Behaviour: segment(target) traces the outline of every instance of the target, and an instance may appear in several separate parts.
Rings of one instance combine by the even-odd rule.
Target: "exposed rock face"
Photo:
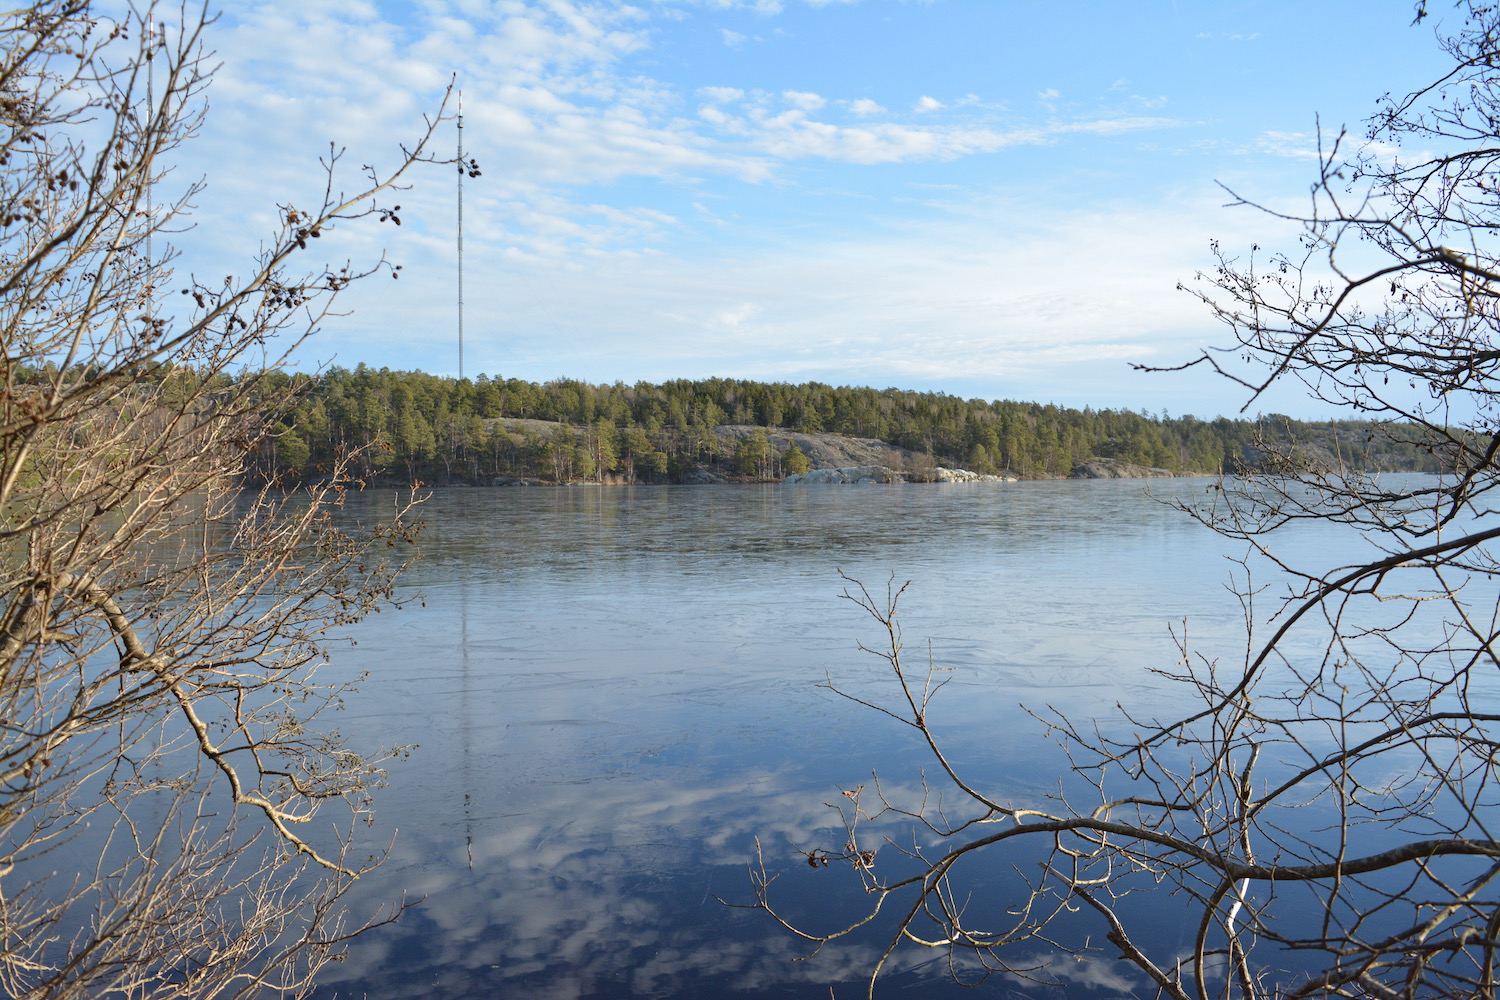
[[[701,485],[722,484],[726,482],[725,477],[703,467],[695,465],[689,468],[684,469],[678,480],[679,483],[689,485]]]
[[[1174,473],[1168,470],[1135,465],[1112,459],[1097,458],[1076,464],[1069,478],[1088,478],[1095,479],[1118,478],[1167,478],[1174,477]]]
[[[1325,473],[1343,469],[1346,465],[1336,454],[1324,446],[1314,443],[1309,444],[1280,442],[1273,445],[1276,455],[1262,448],[1246,444],[1241,449],[1242,463],[1248,470],[1280,470]]]
[[[781,481],[785,484],[802,485],[825,484],[879,483],[906,482],[906,476],[883,466],[872,465],[837,468],[817,469],[806,473],[787,476]]]
[[[793,443],[808,457],[810,469],[824,471],[861,467],[881,467],[896,475],[904,475],[905,470],[921,469],[931,477],[933,467],[931,459],[905,448],[875,439],[849,437],[828,432],[806,433],[778,428],[768,428],[749,425],[721,425],[712,429],[720,442],[720,452],[731,456],[741,440],[756,433],[763,433],[775,454],[783,453]],[[506,417],[493,420],[513,435],[528,432],[547,440],[561,427],[578,428],[552,421]],[[706,484],[726,482],[726,477],[716,469],[697,467],[684,472],[679,482]]]
[[[875,439],[856,438],[830,433],[805,433],[777,428],[766,428],[747,425],[723,425],[714,428],[714,432],[724,444],[726,452],[732,453],[741,440],[758,432],[764,434],[772,449],[779,454],[793,443],[807,456],[811,469],[824,470],[869,466],[882,466],[888,469],[903,469],[909,467],[916,454],[910,450]]]
[[[935,466],[932,457],[877,439],[851,437],[827,432],[806,433],[779,428],[768,428],[749,425],[721,425],[712,429],[720,443],[720,456],[733,454],[740,441],[755,434],[763,434],[773,452],[779,455],[795,444],[809,460],[810,472],[786,477],[783,482],[797,484],[837,483],[972,482],[1013,482],[1021,478],[1012,472],[990,475]],[[576,432],[579,428],[554,422],[523,418],[497,418],[493,421],[512,434],[529,433],[548,440],[561,426]],[[709,467],[690,466],[677,472],[677,482],[699,484],[722,483],[738,477],[728,476],[727,467],[716,464]],[[495,486],[541,485],[539,480],[516,477],[501,477],[492,481]],[[1171,475],[1158,469],[1154,474]]]

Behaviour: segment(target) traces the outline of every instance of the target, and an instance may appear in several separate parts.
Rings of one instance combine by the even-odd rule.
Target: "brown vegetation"
[[[146,33],[147,10],[113,22],[78,0],[47,0],[7,15],[0,27],[0,396],[0,992],[16,997],[223,997],[300,994],[366,917],[347,927],[338,900],[381,853],[358,847],[356,835],[392,749],[348,747],[322,716],[347,687],[348,678],[318,679],[324,643],[392,598],[391,582],[412,529],[400,504],[386,527],[351,535],[331,515],[348,483],[348,454],[332,464],[323,486],[297,494],[239,492],[246,470],[291,396],[267,373],[243,375],[243,366],[292,349],[327,313],[335,294],[385,267],[296,270],[312,239],[349,220],[383,213],[378,198],[422,155],[425,135],[390,174],[368,173],[364,193],[306,208],[281,205],[281,224],[243,279],[205,283],[174,270],[171,250],[151,237],[178,229],[193,188],[166,196],[161,181],[173,149],[193,132],[207,78],[200,16],[170,40]],[[325,161],[331,194],[337,155]]]

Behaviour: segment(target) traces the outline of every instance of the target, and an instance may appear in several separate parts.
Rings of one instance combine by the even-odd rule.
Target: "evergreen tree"
[[[742,439],[736,448],[733,461],[734,472],[742,476],[764,476],[767,462],[771,454],[769,443],[764,433],[758,430]]]

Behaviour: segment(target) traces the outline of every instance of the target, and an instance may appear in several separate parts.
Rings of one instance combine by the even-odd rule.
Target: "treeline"
[[[316,478],[344,455],[354,455],[361,475],[431,483],[491,481],[503,477],[566,481],[681,482],[713,478],[774,478],[800,465],[800,456],[765,451],[764,440],[715,429],[737,424],[880,440],[911,451],[912,467],[939,465],[1031,477],[1067,477],[1078,463],[1099,457],[1181,473],[1233,472],[1264,467],[1266,441],[1288,446],[1315,466],[1373,471],[1440,471],[1440,462],[1415,440],[1401,440],[1402,430],[1358,421],[1303,422],[1272,413],[1251,421],[1087,408],[1080,410],[1037,403],[964,399],[942,393],[723,379],[599,385],[564,378],[543,383],[501,378],[456,379],[359,365],[352,369],[336,367],[316,375],[273,371],[242,374],[261,381],[268,399],[294,399],[271,426],[272,434],[253,457],[253,471],[262,478]],[[162,367],[137,373],[142,387],[158,386],[164,400],[190,389],[191,371]],[[40,380],[55,372],[40,369],[21,382]]]
[[[597,385],[566,378],[542,383],[480,375],[471,380],[360,366],[313,375],[274,375],[303,388],[297,402],[259,458],[264,475],[314,476],[338,455],[357,450],[364,473],[431,482],[527,477],[549,480],[684,481],[708,471],[728,475],[745,472],[744,455],[737,464],[733,442],[713,430],[723,425],[748,425],[885,440],[943,465],[988,473],[1010,471],[1026,477],[1066,477],[1081,460],[1106,458],[1183,473],[1213,473],[1259,466],[1264,441],[1291,442],[1315,464],[1366,470],[1437,471],[1433,457],[1366,422],[1304,422],[1273,414],[1252,421],[1060,407],[1049,404],[957,398],[942,393],[721,379]],[[776,463],[760,468],[771,475],[784,470]]]

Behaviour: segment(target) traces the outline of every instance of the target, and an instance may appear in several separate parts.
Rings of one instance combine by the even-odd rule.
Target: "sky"
[[[1272,208],[1304,207],[1322,142],[1346,126],[1357,136],[1381,94],[1409,92],[1445,71],[1430,18],[1415,27],[1408,0],[1074,0],[640,0],[635,4],[529,0],[427,0],[413,2],[229,2],[205,36],[219,66],[198,134],[181,148],[166,187],[202,180],[176,269],[201,276],[245,272],[286,205],[313,206],[327,181],[319,160],[341,149],[334,187],[355,190],[362,165],[390,166],[440,107],[450,79],[463,89],[463,149],[483,173],[463,180],[463,374],[602,382],[721,377],[930,390],[961,396],[1213,416],[1240,412],[1246,393],[1198,373],[1140,373],[1129,366],[1179,364],[1227,333],[1180,284],[1212,266],[1211,239],[1233,252],[1294,246],[1295,230],[1260,211],[1229,207],[1227,189]],[[450,165],[419,168],[396,198],[403,225],[352,222],[314,246],[315,265],[391,259],[401,279],[374,278],[349,290],[295,366],[357,365],[458,374],[457,171]],[[1254,401],[1249,412],[1328,415],[1297,391]],[[439,122],[434,152],[456,156],[456,121]]]

